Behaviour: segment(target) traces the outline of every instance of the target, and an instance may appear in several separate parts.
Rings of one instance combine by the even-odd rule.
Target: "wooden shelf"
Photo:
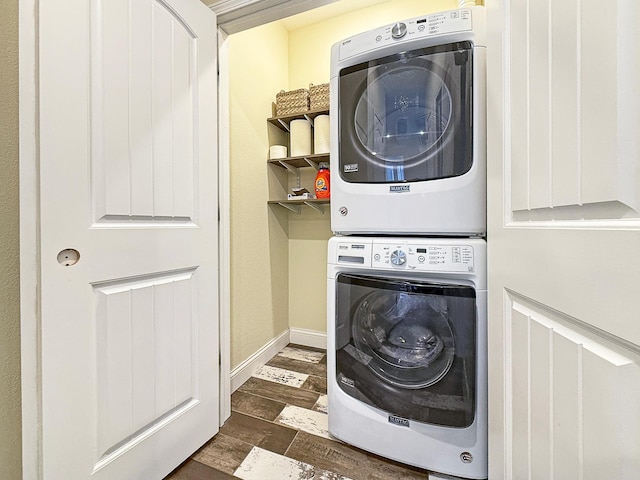
[[[289,125],[292,120],[301,119],[305,118],[311,122],[316,116],[321,115],[329,114],[329,109],[318,109],[316,110],[312,110],[296,113],[289,114],[268,118],[267,122],[279,128],[284,131],[289,132],[290,130]]]
[[[294,157],[288,157],[277,159],[269,159],[267,163],[285,168],[291,171],[291,168],[301,168],[312,167],[318,170],[320,162],[329,162],[329,153],[324,154],[317,154]]]
[[[295,213],[300,214],[303,206],[307,206],[319,212],[320,213],[324,213],[324,206],[330,204],[330,199],[308,199],[306,200],[269,200],[267,203],[271,205],[278,205],[287,209]]]

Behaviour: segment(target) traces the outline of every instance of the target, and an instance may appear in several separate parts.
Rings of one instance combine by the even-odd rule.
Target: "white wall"
[[[19,289],[19,235],[18,144],[18,0],[3,0],[0,4],[0,220],[0,252],[2,256],[0,263],[0,479],[21,479],[21,407],[20,384],[20,332]]]

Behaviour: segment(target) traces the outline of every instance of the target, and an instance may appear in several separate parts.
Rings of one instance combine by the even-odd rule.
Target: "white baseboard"
[[[265,345],[259,350],[231,371],[231,391],[232,393],[250,378],[255,372],[259,368],[264,365],[274,356],[290,343],[290,331],[286,330],[278,336]]]
[[[327,345],[327,333],[315,331],[306,329],[290,328],[290,343],[317,348],[326,349]]]
[[[285,331],[265,345],[259,350],[235,368],[230,372],[231,376],[230,387],[232,393],[234,392],[254,374],[257,369],[264,365],[290,343],[317,348],[326,349],[327,341],[327,333],[310,330],[293,328]]]

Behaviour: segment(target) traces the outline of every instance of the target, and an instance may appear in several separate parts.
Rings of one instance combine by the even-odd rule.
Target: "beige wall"
[[[288,225],[286,213],[275,207],[268,207],[266,203],[270,185],[266,162],[270,136],[277,133],[268,129],[266,119],[272,116],[271,106],[277,92],[288,86],[288,33],[281,25],[271,24],[229,36],[230,124],[231,291],[231,368],[235,367],[288,328]],[[286,188],[278,186],[278,181],[286,181],[286,176],[276,180],[272,188]]]
[[[330,51],[333,44],[350,36],[390,23],[429,13],[457,8],[457,0],[391,0],[320,22],[289,32],[289,83],[292,88],[299,88],[308,87],[309,83],[324,83],[328,81],[330,74]]]
[[[427,2],[420,0],[392,0],[289,32],[289,88],[307,88],[309,83],[318,84],[329,82],[330,73],[330,51],[333,44],[345,38],[378,26],[427,13],[457,8],[457,0],[434,0]],[[299,216],[291,214],[289,218],[289,323],[292,328],[326,332],[326,241],[331,236],[330,223],[330,215],[327,211],[323,217],[312,211]]]
[[[329,81],[331,45],[342,39],[377,26],[427,13],[456,8],[457,0],[392,0],[288,32],[278,23],[230,36],[231,126],[231,211],[232,245],[231,367],[235,367],[288,327],[326,333],[326,242],[331,235],[329,210],[323,215],[306,208],[300,216],[278,207],[266,207],[266,198],[284,194],[293,183],[293,176],[280,169],[266,166],[270,132],[265,121],[271,114],[271,105],[278,91],[305,87]],[[304,168],[301,183],[308,188],[312,187],[315,171]]]
[[[0,264],[0,479],[21,479],[21,414],[20,391],[20,329],[19,306],[19,220],[18,161],[18,0],[3,0],[0,4],[0,253],[2,257]]]

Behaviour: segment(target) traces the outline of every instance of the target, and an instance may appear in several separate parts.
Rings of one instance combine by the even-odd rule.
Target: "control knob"
[[[395,39],[399,39],[406,35],[407,31],[407,27],[405,23],[400,22],[395,24],[392,28],[391,33],[393,38]]]
[[[391,254],[390,260],[393,265],[400,266],[406,263],[406,255],[403,251],[398,249],[398,250],[393,251]]]

